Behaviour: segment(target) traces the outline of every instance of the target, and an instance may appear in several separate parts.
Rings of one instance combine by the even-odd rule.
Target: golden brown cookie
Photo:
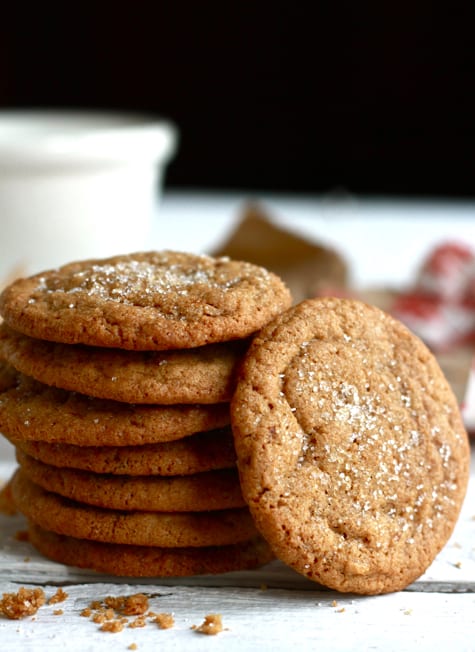
[[[0,328],[0,355],[19,371],[48,385],[82,393],[95,397],[140,404],[209,404],[229,401],[234,387],[235,369],[246,348],[247,341],[235,341],[176,351],[132,351],[56,343],[29,337],[15,331],[2,324]]]
[[[215,574],[256,568],[269,562],[274,558],[268,545],[262,538],[258,537],[234,545],[194,548],[164,548],[102,543],[63,536],[45,530],[30,522],[29,527],[29,540],[43,555],[60,563],[119,576],[140,577],[174,577],[207,574]]]
[[[181,513],[125,511],[98,508],[64,498],[52,492],[47,492],[29,480],[25,473],[18,469],[12,478],[12,495],[18,509],[29,519],[44,529],[76,538],[113,543],[165,547],[201,547],[233,544],[245,541],[257,535],[251,516],[246,508],[229,509],[209,512],[191,512]]]
[[[402,589],[422,574],[448,540],[458,516],[468,481],[469,447],[456,400],[433,355],[403,325],[380,310],[356,301],[327,298],[307,301],[286,312],[263,329],[255,339],[244,362],[231,408],[234,434],[243,493],[260,531],[270,544],[277,557],[313,580],[341,591],[374,594]]]
[[[4,290],[0,297],[0,313],[11,328],[32,337],[71,344],[83,344],[137,350],[165,350],[197,347],[206,344],[244,338],[250,335],[291,303],[290,293],[279,277],[261,267],[249,263],[169,251],[139,253],[103,259],[77,262],[27,278],[18,280]]]
[[[59,467],[73,468],[96,473],[137,476],[152,475],[171,476],[192,474],[215,470],[232,468],[237,464],[231,428],[224,428],[196,434],[171,442],[134,446],[105,446],[99,447],[83,446],[11,439],[12,444],[27,454],[47,464]]]
[[[226,403],[211,405],[174,405],[170,406],[152,405],[135,405],[95,398],[46,386],[19,373],[16,384],[0,393],[0,430],[9,438],[16,440],[31,440],[87,446],[127,446],[172,441],[197,432],[211,430],[229,424],[229,407]]]
[[[184,476],[163,477],[159,476],[123,476],[99,474],[73,469],[63,469],[42,463],[23,453],[17,449],[17,460],[23,471],[31,481],[45,489],[76,501],[103,508],[128,511],[175,512],[195,512],[231,509],[245,506],[240,489],[237,469],[231,469],[207,472]]]

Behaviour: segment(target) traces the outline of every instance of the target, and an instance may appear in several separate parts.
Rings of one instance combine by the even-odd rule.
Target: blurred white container
[[[146,249],[163,186],[163,175],[166,165],[176,150],[177,132],[171,123],[144,116],[114,113],[50,111],[0,111],[0,286],[15,276],[29,274],[82,258],[101,257]]]

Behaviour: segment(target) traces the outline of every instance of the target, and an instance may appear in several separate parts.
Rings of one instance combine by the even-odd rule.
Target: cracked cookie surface
[[[244,338],[252,334],[291,303],[290,293],[278,277],[265,269],[249,263],[171,251],[137,253],[109,258],[76,262],[23,279],[19,279],[4,290],[0,297],[0,313],[11,328],[32,337],[58,342],[139,350],[165,350],[198,347],[206,344]]]
[[[455,398],[433,355],[404,326],[380,310],[356,301],[329,298],[306,301],[275,319],[256,336],[245,359],[230,410],[243,493],[260,531],[280,559],[310,578],[337,590],[369,594],[401,590],[423,573],[449,538],[458,516],[468,481],[469,447]]]

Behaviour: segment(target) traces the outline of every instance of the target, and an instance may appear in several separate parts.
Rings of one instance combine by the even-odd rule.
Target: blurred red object
[[[475,277],[475,258],[474,253],[468,246],[459,243],[449,242],[436,247],[429,255],[422,265],[416,283],[416,291],[436,297],[443,301],[454,302],[466,302]]]
[[[403,322],[435,351],[443,351],[475,340],[475,254],[470,248],[463,244],[448,242],[437,247],[430,253],[421,266],[413,287],[397,296],[391,310],[392,314]]]

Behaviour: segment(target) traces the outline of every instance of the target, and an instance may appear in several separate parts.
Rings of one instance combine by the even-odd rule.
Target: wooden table
[[[62,586],[69,596],[60,604],[43,606],[35,616],[17,621],[0,618],[0,650],[82,651],[97,650],[224,650],[228,652],[248,650],[381,650],[387,651],[421,650],[475,650],[475,481],[472,458],[472,476],[461,516],[451,539],[423,577],[400,593],[371,597],[339,594],[313,584],[276,561],[256,571],[178,580],[120,580],[55,564],[41,557],[28,543],[17,540],[16,535],[26,527],[22,516],[0,516],[0,593],[15,592],[22,586],[41,586],[49,598]],[[155,246],[204,251],[211,240],[216,242],[224,234],[242,198],[180,196],[166,197],[155,235]],[[100,631],[100,626],[79,614],[93,601],[112,596],[130,595],[139,592],[148,594],[152,611],[174,613],[175,626],[163,631],[151,622],[144,628],[126,628],[115,634]],[[327,240],[337,241],[339,228],[343,248],[348,248],[356,227],[352,224],[354,207],[343,206],[338,214],[339,225],[320,201],[302,200],[298,202],[273,198],[269,201],[278,214],[290,214],[292,223],[319,236],[324,231]],[[443,208],[434,206],[435,230],[423,240],[425,205],[394,206],[381,204],[379,210],[388,218],[412,221],[421,245],[447,234]],[[366,248],[383,236],[382,223],[374,218],[378,204],[370,203],[365,207],[357,206],[358,220],[366,216],[373,227]],[[201,624],[208,613],[221,613],[225,631],[213,637],[198,633],[192,626]],[[15,466],[10,448],[3,442],[0,446],[0,481],[7,480]],[[474,208],[461,205],[455,209],[469,241],[475,242],[475,221],[468,220]],[[361,286],[368,281],[369,270],[361,269],[357,277]],[[380,280],[385,283],[392,273],[383,266]],[[454,226],[454,211],[447,207],[446,217],[450,214]],[[400,283],[402,271],[398,268],[394,275]],[[392,238],[387,250],[393,251],[394,242]],[[366,254],[360,249],[358,256],[363,260]],[[64,612],[55,616],[57,608]]]

